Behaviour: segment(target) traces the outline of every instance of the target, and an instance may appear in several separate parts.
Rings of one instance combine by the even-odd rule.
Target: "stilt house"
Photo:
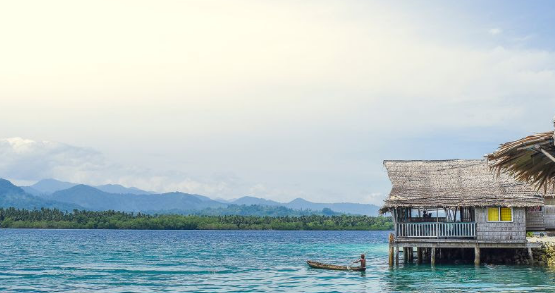
[[[381,213],[390,212],[394,218],[395,230],[393,237],[390,241],[391,251],[395,248],[397,252],[397,263],[399,246],[412,254],[413,248],[417,248],[419,262],[422,258],[420,249],[424,248],[431,253],[431,263],[435,264],[435,252],[437,248],[474,248],[475,263],[480,263],[480,248],[528,248],[530,255],[533,244],[526,241],[526,232],[545,229],[542,209],[545,202],[541,194],[527,184],[518,182],[511,177],[503,174],[496,175],[492,173],[485,160],[463,160],[413,161],[384,161],[393,188],[381,209]],[[390,253],[390,263],[394,257]]]

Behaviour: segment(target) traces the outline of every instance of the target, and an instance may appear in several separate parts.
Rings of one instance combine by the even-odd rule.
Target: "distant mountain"
[[[4,179],[0,179],[0,194],[4,195],[9,194],[20,194],[25,193],[21,188],[14,185],[9,181]]]
[[[125,187],[121,185],[117,184],[105,184],[107,185],[103,185],[93,186],[96,188],[100,190],[108,193],[121,194],[154,194],[151,192],[146,191],[133,187]]]
[[[253,205],[272,206],[283,206],[283,204],[278,202],[261,198],[258,198],[249,196],[246,196],[239,198],[232,201],[230,202],[237,205]]]
[[[22,191],[28,195],[79,206],[86,209],[95,210],[114,210],[132,212],[169,213],[188,213],[197,212],[204,209],[218,209],[217,213],[226,213],[233,210],[238,213],[244,212],[236,208],[223,210],[230,205],[243,206],[283,207],[294,210],[305,210],[309,213],[317,213],[325,209],[325,214],[342,213],[374,216],[378,215],[378,206],[369,204],[347,203],[315,203],[299,198],[287,203],[282,203],[266,199],[246,196],[230,201],[211,199],[205,196],[176,192],[157,194],[132,187],[126,187],[116,184],[109,184],[97,186],[92,186],[61,181],[53,179],[44,179],[33,185],[21,187]],[[271,214],[275,211],[266,211]]]
[[[377,216],[379,208],[378,206],[370,204],[346,203],[316,203],[305,200],[301,198],[298,198],[288,203],[282,203],[270,200],[254,197],[246,196],[232,201],[231,203],[239,205],[251,205],[274,206],[282,206],[291,209],[298,210],[302,209],[304,210],[321,211],[326,208],[336,212],[351,214],[365,215],[372,216]]]
[[[71,188],[80,184],[74,183],[61,181],[54,179],[44,179],[30,186],[20,186],[24,191],[30,194],[37,196],[43,196],[51,194],[55,192]],[[153,192],[146,191],[133,187],[125,187],[121,185],[117,184],[106,184],[104,185],[92,186],[100,190],[108,193],[119,194],[153,194]]]
[[[77,204],[89,210],[119,210],[125,203],[120,200],[121,196],[117,194],[113,194],[107,193],[90,186],[80,184],[67,189],[57,191],[47,196],[47,198],[62,202]]]
[[[326,211],[296,210],[280,206],[256,205],[239,205],[233,204],[226,207],[204,209],[193,213],[199,215],[208,215],[215,216],[230,215],[253,216],[266,216],[275,217],[294,216],[317,215],[325,215],[329,216],[341,214],[331,211]]]
[[[58,191],[48,196],[49,199],[67,203],[71,203],[79,205],[91,210],[112,210],[132,212],[161,211],[189,211],[198,210],[206,208],[214,208],[227,206],[226,204],[215,201],[203,196],[176,192],[160,194],[120,194],[108,193],[87,185],[78,185],[68,189]]]
[[[9,181],[4,179],[0,179],[0,208],[7,208],[11,207],[23,209],[39,209],[43,207],[46,208],[54,208],[64,210],[83,209],[82,207],[74,204],[63,203],[45,199],[28,194],[21,188],[14,185]]]
[[[32,185],[31,185],[29,190],[31,194],[33,194],[32,192],[38,191],[39,193],[35,195],[40,195],[51,194],[57,191],[67,189],[76,185],[78,184],[67,182],[61,181],[53,179],[43,179],[36,183]]]
[[[34,196],[39,196],[39,197],[44,195],[46,194],[30,186],[20,186],[25,192]]]
[[[369,204],[347,203],[316,203],[305,200],[301,198],[298,198],[284,205],[287,207],[294,209],[302,209],[321,210],[327,208],[337,212],[352,214],[366,215],[371,216],[377,216],[378,214],[379,207],[375,205]]]

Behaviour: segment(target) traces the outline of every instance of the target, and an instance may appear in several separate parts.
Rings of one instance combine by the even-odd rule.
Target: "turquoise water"
[[[437,265],[434,269],[427,265],[402,265],[398,268],[390,269],[387,264],[387,232],[303,231],[133,231],[111,230],[22,230],[0,229],[0,292],[555,292],[555,273],[541,268],[525,266],[493,266]],[[367,253],[368,269],[366,273],[330,271],[311,269],[306,266],[305,260],[310,259],[346,264],[362,252]]]

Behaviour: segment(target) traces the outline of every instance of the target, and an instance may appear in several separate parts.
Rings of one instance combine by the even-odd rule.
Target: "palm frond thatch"
[[[553,193],[555,185],[555,162],[544,153],[542,151],[552,155],[555,155],[555,146],[553,142],[553,131],[549,131],[528,136],[518,140],[502,144],[496,151],[486,156],[489,165],[497,174],[506,173],[512,176],[519,181],[526,182],[544,193]]]
[[[454,160],[416,161],[383,161],[392,184],[392,189],[384,205],[379,211],[383,213],[397,207],[441,208],[446,207],[484,207],[491,206],[520,207],[543,206],[543,196],[526,183],[518,182],[513,178],[504,174],[497,177],[492,173],[485,160]]]

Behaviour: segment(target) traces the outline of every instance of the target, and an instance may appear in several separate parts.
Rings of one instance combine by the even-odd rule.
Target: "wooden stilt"
[[[406,263],[407,263],[409,259],[408,248],[409,247],[403,247],[403,262]]]
[[[418,247],[417,248],[417,263],[420,264],[422,263],[422,259],[423,253],[422,248]]]
[[[533,265],[534,263],[533,252],[531,247],[528,247],[528,251],[529,261],[530,265]]]
[[[479,246],[475,246],[475,255],[474,264],[476,265],[480,265],[480,250]]]
[[[394,241],[394,237],[393,233],[390,233],[389,238],[389,266],[392,267],[394,263],[394,246],[393,248]]]
[[[436,249],[437,248],[433,247],[431,249],[431,265],[434,266],[435,266],[436,258]]]
[[[414,259],[414,252],[413,247],[409,247],[408,254],[409,252],[409,263],[413,263]]]
[[[442,249],[440,248],[438,248],[438,252],[439,256],[438,259],[440,263],[441,261],[443,256],[442,253]]]
[[[395,247],[395,264],[398,265],[399,265],[399,247],[397,244]]]
[[[389,247],[389,265],[390,267],[393,266],[394,262],[394,248],[392,244],[390,244]]]

